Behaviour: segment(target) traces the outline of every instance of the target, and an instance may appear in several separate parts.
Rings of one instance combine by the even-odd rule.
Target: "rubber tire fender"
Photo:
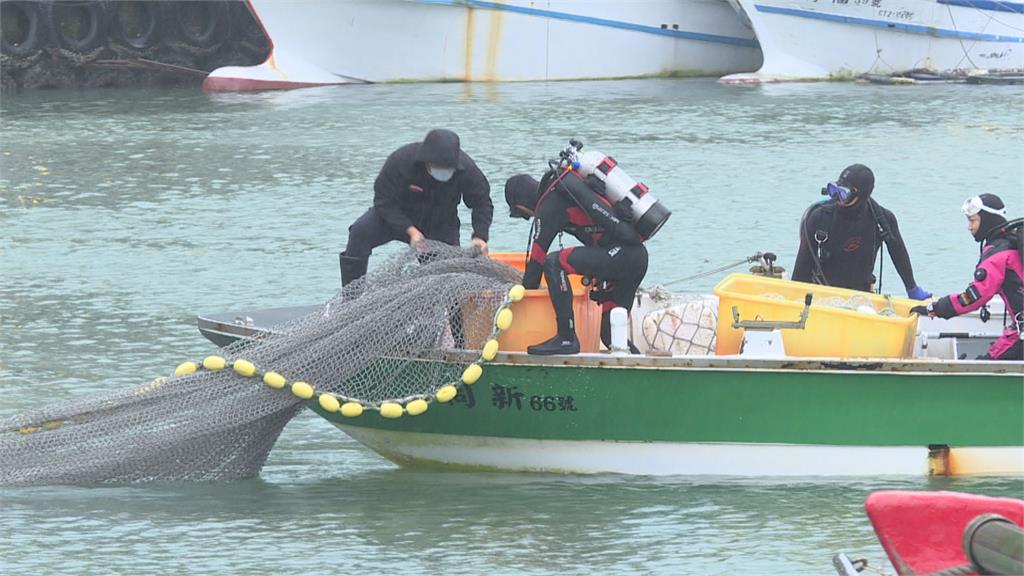
[[[165,17],[175,38],[191,46],[202,48],[211,48],[219,45],[227,38],[230,32],[229,3],[222,1],[209,1],[183,0],[164,4]],[[187,22],[198,15],[204,17],[203,27],[195,29]]]
[[[120,45],[137,50],[144,50],[154,47],[160,40],[162,28],[161,23],[162,14],[159,3],[145,0],[114,1],[109,8],[109,17],[110,35],[113,41]],[[128,10],[136,11],[142,25],[138,30],[129,30]]]
[[[106,44],[107,28],[108,18],[106,12],[106,7],[103,2],[92,0],[72,0],[68,1],[57,1],[47,5],[47,21],[54,38],[59,46],[76,53],[88,53]],[[61,22],[69,21],[76,16],[81,17],[85,32],[79,37],[64,33],[65,29]]]
[[[49,36],[42,4],[34,1],[3,1],[0,5],[3,14],[0,19],[6,20],[13,17],[24,17],[26,27],[25,36],[21,42],[14,43],[0,34],[0,52],[13,56],[27,56],[45,47],[49,40]]]

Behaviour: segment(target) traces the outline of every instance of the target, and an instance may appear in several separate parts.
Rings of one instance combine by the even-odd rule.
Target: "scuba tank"
[[[584,179],[592,175],[604,184],[604,190],[598,192],[613,204],[625,206],[633,215],[633,226],[644,241],[655,235],[673,213],[649,193],[646,186],[630,177],[612,158],[594,150],[582,155],[583,142],[576,139],[569,139],[569,145],[558,155],[558,159],[548,163],[553,171],[571,170],[578,173]],[[540,190],[547,190],[543,178]]]
[[[650,193],[645,185],[636,181],[620,168],[614,158],[593,150],[573,158],[572,167],[585,177],[592,175],[604,183],[604,196],[614,203],[624,204],[633,214],[633,225],[644,239],[649,239],[662,227],[672,213]]]

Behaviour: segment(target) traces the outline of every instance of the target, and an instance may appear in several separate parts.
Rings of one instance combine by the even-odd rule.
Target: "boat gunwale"
[[[487,365],[499,365],[541,367],[677,370],[706,369],[711,370],[760,371],[766,370],[777,371],[830,373],[869,372],[876,373],[973,375],[988,376],[1024,375],[1024,361],[939,360],[930,358],[887,359],[799,358],[751,358],[739,356],[675,356],[615,355],[607,353],[585,353],[569,356],[536,356],[518,352],[501,352]],[[478,360],[479,354],[474,351],[444,351],[443,360],[455,362],[472,362]]]

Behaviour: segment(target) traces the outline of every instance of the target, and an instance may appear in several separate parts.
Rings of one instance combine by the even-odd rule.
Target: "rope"
[[[683,278],[671,281],[663,284],[664,287],[694,280],[716,274],[748,263],[760,261],[764,253],[758,252],[758,253],[738,261],[712,269],[708,270]]]

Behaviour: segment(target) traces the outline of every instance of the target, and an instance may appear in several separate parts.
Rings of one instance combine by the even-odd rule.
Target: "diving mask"
[[[962,206],[962,210],[965,216],[973,216],[983,211],[992,214],[1006,218],[1006,211],[1005,207],[1001,209],[996,209],[985,205],[980,196],[973,196],[965,201]]]
[[[847,203],[856,194],[851,188],[841,185],[836,182],[829,182],[822,190],[822,195],[826,195],[833,199],[837,200],[841,203]]]

